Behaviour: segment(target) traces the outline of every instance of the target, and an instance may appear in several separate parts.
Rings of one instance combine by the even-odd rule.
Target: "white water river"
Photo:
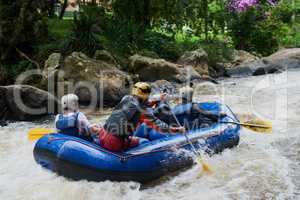
[[[107,182],[70,181],[42,168],[34,162],[32,151],[35,144],[27,141],[27,133],[30,128],[39,127],[52,127],[54,122],[32,123],[22,122],[14,123],[0,129],[0,200],[7,200],[49,200],[63,200],[67,199],[78,200],[165,200],[184,199],[188,200],[243,199],[300,199],[300,77],[300,71],[291,71],[287,73],[273,75],[224,80],[214,89],[208,86],[201,86],[197,92],[196,99],[203,101],[208,100],[216,100],[228,104],[237,114],[250,113],[255,113],[262,118],[272,120],[274,128],[272,134],[261,134],[242,129],[241,134],[241,140],[239,146],[233,149],[226,150],[221,154],[205,158],[213,170],[213,174],[200,176],[199,169],[196,165],[160,183],[142,190],[138,183],[130,182],[122,183],[106,181]],[[92,117],[93,122],[102,121],[97,117]]]

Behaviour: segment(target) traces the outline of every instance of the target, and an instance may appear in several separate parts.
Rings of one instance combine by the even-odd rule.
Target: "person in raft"
[[[78,137],[91,142],[94,141],[93,136],[93,135],[97,135],[100,129],[97,125],[91,125],[87,118],[83,113],[79,112],[79,109],[78,96],[74,94],[68,94],[64,96],[63,96],[61,100],[62,109],[63,113],[62,114],[58,114],[55,119],[55,123],[57,131],[64,134],[73,136]]]
[[[100,129],[99,136],[100,145],[104,148],[113,151],[122,151],[132,147],[134,147],[149,140],[139,137],[134,137],[133,135],[136,129],[142,124],[146,124],[146,126],[156,130],[160,132],[167,133],[171,132],[176,133],[185,131],[185,127],[172,127],[158,119],[153,114],[150,110],[148,104],[148,99],[150,95],[151,91],[151,87],[148,83],[142,82],[138,82],[133,87],[131,95],[124,96],[120,103],[116,107],[109,118],[107,120],[103,128]]]
[[[191,86],[186,86],[181,88],[180,87],[179,94],[181,102],[181,103],[177,105],[174,109],[175,110],[177,109],[176,115],[180,117],[181,114],[185,116],[189,116],[188,119],[181,119],[181,124],[184,124],[185,128],[189,130],[192,129],[203,128],[208,127],[213,123],[214,123],[218,122],[220,118],[223,118],[227,115],[224,113],[215,114],[200,108],[198,103],[193,102],[193,98],[194,90]]]

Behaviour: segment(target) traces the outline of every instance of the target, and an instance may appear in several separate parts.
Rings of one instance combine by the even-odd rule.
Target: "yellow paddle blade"
[[[272,131],[272,122],[267,121],[259,119],[254,119],[252,120],[251,120],[244,122],[241,123],[244,127],[248,129],[256,132],[267,133],[271,133]]]
[[[31,129],[28,134],[28,138],[31,142],[32,141],[39,139],[45,135],[52,133],[55,133],[55,131],[51,129],[41,128],[37,128],[35,129]]]
[[[212,171],[208,164],[203,160],[201,156],[197,156],[196,161],[198,164],[202,166],[203,171],[209,174],[212,174]]]

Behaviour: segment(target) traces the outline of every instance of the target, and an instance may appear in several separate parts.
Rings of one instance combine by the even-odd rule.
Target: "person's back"
[[[131,132],[133,132],[135,127],[138,125],[142,110],[141,105],[137,98],[131,95],[125,95],[120,102],[115,108],[110,116],[107,120],[104,126],[105,129],[109,132],[113,134],[118,136],[125,137],[129,136]]]
[[[101,146],[109,150],[116,151],[120,151],[136,146],[142,142],[145,142],[145,140],[137,137],[132,137],[137,127],[142,124],[146,124],[150,128],[156,129],[162,132],[169,132],[171,127],[167,124],[156,118],[147,108],[148,98],[151,92],[151,88],[149,84],[141,82],[136,83],[132,91],[132,95],[128,95],[124,97],[114,110],[111,115],[107,120],[104,127],[100,133],[100,142]],[[174,128],[170,131],[176,131],[181,130],[178,128]]]
[[[87,118],[83,113],[79,112],[78,99],[77,95],[72,94],[68,94],[68,95],[63,96],[61,101],[63,113],[56,116],[55,123],[57,131],[64,134],[81,138],[89,141],[93,141],[92,134],[95,134],[96,130],[94,128],[89,122]]]

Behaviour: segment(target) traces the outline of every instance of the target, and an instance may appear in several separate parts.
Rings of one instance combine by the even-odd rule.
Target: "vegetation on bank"
[[[81,51],[92,57],[97,49],[105,49],[113,53],[122,66],[126,66],[126,58],[136,53],[151,57],[159,57],[175,62],[185,51],[200,48],[205,49],[209,55],[209,64],[214,67],[216,63],[230,60],[233,49],[242,49],[257,55],[265,56],[270,54],[282,47],[300,47],[300,1],[288,0],[273,1],[269,0],[231,0],[227,1],[207,0],[114,0],[112,4],[103,6],[94,4],[81,5],[81,12],[75,12],[73,19],[63,19],[53,14],[53,4],[49,4],[49,1],[33,0],[14,0],[10,1],[0,0],[0,84],[10,84],[18,74],[28,69],[41,67],[49,55],[54,52],[60,52],[65,55],[75,51]]]

